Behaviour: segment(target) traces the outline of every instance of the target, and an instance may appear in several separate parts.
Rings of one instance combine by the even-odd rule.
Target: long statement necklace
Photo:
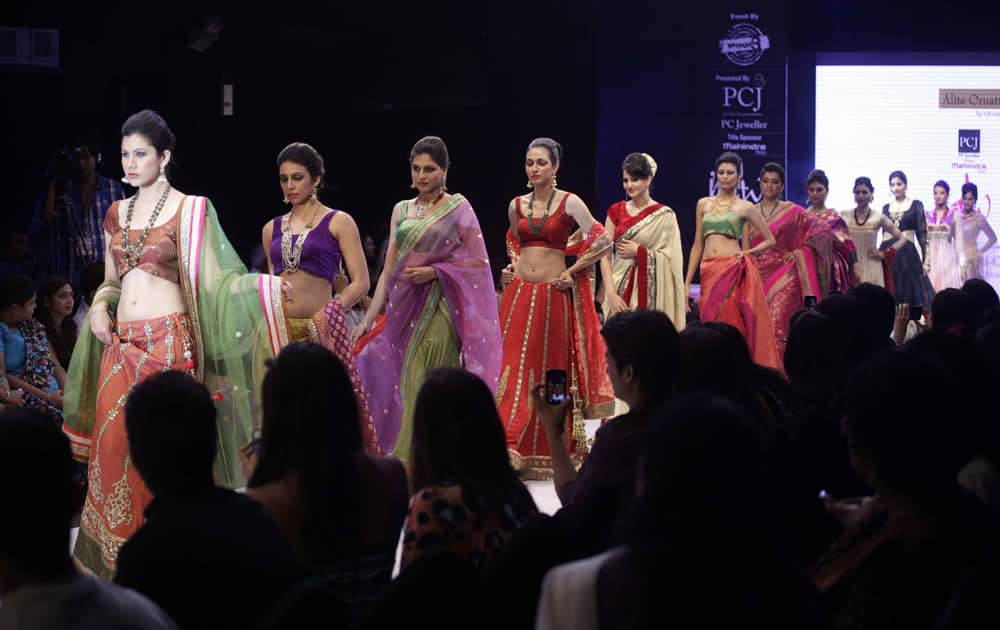
[[[122,248],[125,260],[129,270],[135,268],[139,263],[144,245],[168,197],[171,187],[168,182],[137,242],[130,244],[131,223],[136,202],[139,195],[138,191],[131,199],[127,210],[122,240]]]
[[[317,207],[314,211],[311,218],[305,225],[294,245],[292,241],[291,218],[291,212],[282,217],[281,226],[282,232],[281,247],[283,267],[283,271],[288,272],[296,272],[299,268],[302,251],[306,240],[311,230],[314,226],[314,222],[321,206],[317,201]]]
[[[529,200],[528,213],[528,225],[531,232],[538,235],[542,230],[545,223],[550,214],[551,208],[556,192],[555,186],[553,188],[540,221],[536,226],[534,223],[533,202],[534,204],[535,195],[534,191],[531,192]]]

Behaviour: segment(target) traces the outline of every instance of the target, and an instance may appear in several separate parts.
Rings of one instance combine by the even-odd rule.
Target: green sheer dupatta
[[[212,204],[205,197],[189,197],[183,206],[178,241],[181,257],[181,284],[193,326],[197,350],[195,358],[197,376],[213,395],[218,413],[218,450],[215,466],[215,479],[220,486],[237,487],[244,485],[238,454],[240,448],[250,442],[254,428],[260,425],[259,388],[266,370],[265,360],[275,355],[289,341],[282,304],[281,279],[275,276],[249,273],[223,232]]]
[[[212,204],[205,197],[187,197],[182,205],[178,239],[180,282],[196,342],[195,367],[197,376],[213,396],[217,407],[218,449],[214,472],[217,484],[229,487],[244,486],[238,455],[239,448],[250,442],[254,428],[259,425],[259,387],[263,379],[266,359],[275,355],[288,341],[284,316],[280,278],[268,275],[250,274],[223,232]],[[78,337],[69,371],[64,399],[64,433],[69,437],[75,459],[88,462],[95,421],[97,394],[101,381],[101,362],[104,346],[90,331],[90,313]],[[120,294],[117,284],[108,282],[97,293],[94,304],[108,303],[110,313],[114,313]]]
[[[122,292],[117,282],[105,281],[99,288],[78,335],[67,374],[63,400],[63,432],[69,439],[74,459],[86,464],[89,459],[92,435],[96,418],[97,395],[104,344],[91,331],[91,318],[97,305],[107,304],[108,313],[113,318]]]

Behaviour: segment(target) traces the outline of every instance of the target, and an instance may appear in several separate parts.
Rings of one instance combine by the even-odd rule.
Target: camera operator
[[[56,150],[44,171],[49,185],[39,198],[31,230],[37,253],[38,272],[67,276],[75,289],[79,288],[83,269],[91,263],[103,261],[105,250],[103,223],[105,215],[112,203],[125,197],[122,184],[98,174],[101,156],[96,138],[89,135],[79,135],[72,142]]]

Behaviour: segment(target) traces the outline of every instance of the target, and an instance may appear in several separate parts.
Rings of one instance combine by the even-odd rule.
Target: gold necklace
[[[281,247],[283,267],[283,272],[296,272],[299,268],[302,251],[306,240],[311,230],[314,226],[314,222],[322,205],[317,202],[317,207],[309,221],[305,225],[296,242],[292,244],[291,218],[292,212],[282,218],[281,225],[282,232],[281,243]]]
[[[902,208],[903,204],[907,201],[905,197],[902,201],[894,201],[889,207],[889,217],[898,228],[898,226],[905,212]]]
[[[718,200],[718,195],[712,198],[712,204],[709,210],[715,214],[720,214],[729,210],[739,198],[736,196],[729,198],[726,202],[720,203]]]

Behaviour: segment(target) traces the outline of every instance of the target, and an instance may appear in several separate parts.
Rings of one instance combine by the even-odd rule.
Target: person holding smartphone
[[[611,419],[599,429],[592,449],[584,460],[578,473],[573,464],[565,440],[563,419],[572,401],[571,397],[562,397],[562,383],[550,374],[548,382],[536,384],[531,391],[531,398],[544,426],[548,448],[551,455],[555,488],[563,506],[580,505],[597,496],[608,498],[602,489],[610,490],[613,501],[605,501],[601,511],[609,516],[608,522],[595,529],[609,536],[614,514],[627,505],[634,493],[635,469],[651,417],[673,393],[673,382],[679,366],[680,344],[677,330],[667,315],[660,310],[623,311],[608,319],[600,332],[607,347],[608,373],[615,395],[629,405],[628,413]]]

